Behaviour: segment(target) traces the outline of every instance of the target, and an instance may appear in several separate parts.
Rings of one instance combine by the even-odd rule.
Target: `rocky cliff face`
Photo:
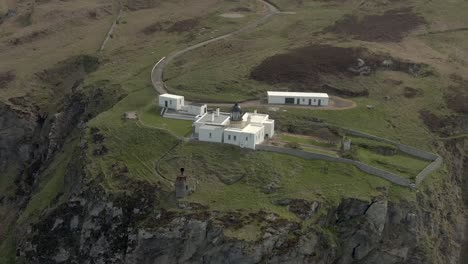
[[[0,171],[6,171],[8,163],[12,162],[21,161],[25,162],[25,161],[29,160],[30,147],[29,142],[35,128],[35,117],[33,114],[15,109],[10,106],[0,102]]]
[[[104,88],[100,86],[109,86],[107,82],[101,82],[92,86],[82,87],[81,83],[83,76],[96,67],[89,65],[93,60],[86,56],[69,60],[51,72],[60,72],[63,76],[70,70],[68,79],[59,85],[64,90],[55,98],[60,104],[47,109],[35,105],[26,97],[10,98],[8,102],[0,102],[0,172],[0,181],[3,185],[0,194],[0,243],[1,245],[8,233],[11,233],[16,221],[28,203],[34,190],[38,188],[39,183],[43,174],[54,158],[56,153],[62,146],[73,131],[77,131],[84,123],[95,115],[111,106],[120,99],[123,93],[120,87],[114,86]],[[104,91],[112,93],[110,96]]]
[[[416,263],[458,263],[462,207],[459,190],[454,184],[462,178],[463,165],[458,142],[448,142],[446,159],[450,161],[450,180],[436,188],[429,187],[418,193],[416,202],[390,202],[385,194],[369,202],[352,199],[343,200],[337,207],[321,208],[325,213],[306,226],[282,219],[273,214],[262,211],[250,216],[265,224],[257,241],[248,241],[233,239],[225,236],[223,230],[230,223],[242,223],[246,216],[241,214],[230,214],[228,223],[225,214],[201,208],[187,209],[183,212],[170,212],[160,209],[152,197],[163,192],[157,186],[135,183],[131,185],[129,194],[107,194],[96,183],[85,184],[87,175],[77,167],[73,177],[81,182],[81,188],[74,190],[68,202],[51,211],[44,213],[39,222],[24,229],[18,248],[18,259],[26,263],[234,263]],[[298,212],[302,215],[312,215],[307,212]],[[315,212],[316,208],[304,207]]]

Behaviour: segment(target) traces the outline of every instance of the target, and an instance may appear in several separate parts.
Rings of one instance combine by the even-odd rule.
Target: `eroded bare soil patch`
[[[421,118],[424,123],[429,129],[432,132],[444,137],[446,137],[462,133],[466,133],[468,130],[468,116],[464,115],[438,115],[429,110],[421,110],[419,113]]]
[[[174,22],[168,21],[164,21],[155,23],[148,26],[142,30],[142,33],[146,35],[150,35],[156,32],[163,31],[171,33],[179,33],[188,32],[196,28],[199,24],[199,20],[195,18],[191,19],[187,19]]]
[[[423,94],[422,90],[410,87],[404,87],[404,89],[403,93],[404,97],[409,98],[413,98],[418,97],[423,95]]]
[[[368,75],[377,70],[382,70],[401,71],[416,77],[425,76],[432,74],[426,65],[402,61],[385,55],[369,53],[366,49],[360,48],[346,48],[327,45],[310,45],[310,46],[294,49],[287,53],[275,55],[266,59],[257,66],[251,71],[250,77],[255,80],[265,82],[269,84],[282,84],[289,83],[294,84],[296,90],[301,91],[313,90],[348,96],[364,96],[369,93],[364,87],[358,88],[345,88],[355,90],[344,90],[341,88],[335,87],[327,83],[327,77],[333,76],[343,78],[350,78],[357,76]]]
[[[350,36],[356,39],[367,41],[384,42],[400,42],[408,33],[427,23],[422,16],[414,13],[410,8],[403,8],[386,11],[383,15],[371,15],[360,17],[348,15],[335,22],[335,24],[325,29],[324,31],[346,36]]]
[[[31,43],[44,37],[48,35],[48,31],[46,30],[38,30],[22,36],[14,38],[9,40],[9,44],[14,45],[12,46],[17,46],[29,43]]]

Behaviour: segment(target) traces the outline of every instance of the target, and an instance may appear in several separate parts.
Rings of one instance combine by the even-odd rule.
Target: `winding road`
[[[211,43],[228,38],[237,34],[253,29],[266,22],[274,16],[281,13],[288,14],[292,14],[292,12],[281,12],[273,5],[263,0],[257,0],[260,2],[267,8],[267,14],[237,30],[196,44],[185,48],[181,50],[175,51],[160,59],[153,67],[151,73],[151,78],[152,84],[158,94],[168,93],[167,88],[163,80],[163,74],[167,65],[176,58],[188,52],[204,46]],[[312,107],[297,106],[291,105],[286,107],[293,107],[306,108],[316,110],[342,110],[356,107],[356,103],[354,101],[334,96],[330,96],[330,102],[328,106],[310,108]],[[249,101],[242,102],[243,105],[248,106],[259,106],[263,104],[258,100],[251,100]],[[208,105],[225,106],[230,105],[231,107],[232,103],[227,104],[219,103],[214,103],[207,102]],[[286,105],[280,105],[284,107]]]

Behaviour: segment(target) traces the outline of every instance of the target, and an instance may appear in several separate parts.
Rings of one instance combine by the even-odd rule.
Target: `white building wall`
[[[260,132],[260,129],[257,134],[251,133],[247,133],[240,131],[236,131],[228,130],[224,132],[224,143],[238,146],[244,148],[246,148],[255,149],[255,145],[261,143],[259,140],[261,136],[261,131],[263,131],[263,128]]]
[[[179,110],[184,106],[184,97],[182,96],[172,96],[174,95],[168,96],[160,95],[159,98],[159,106],[162,107],[166,107],[170,109]]]
[[[268,96],[268,104],[285,104],[285,98],[280,96]]]
[[[199,128],[204,124],[202,123],[196,123],[195,121],[194,126],[194,133],[197,134],[199,133]]]
[[[265,131],[265,135],[268,134],[268,138],[272,138],[274,135],[274,120],[269,119],[268,121],[267,119],[267,121],[263,123]]]
[[[294,100],[294,105],[308,105],[317,106],[319,105],[319,101],[320,99],[320,104],[321,106],[325,106],[329,104],[329,98],[319,97],[308,97],[288,96],[270,96],[272,95],[268,96],[268,103],[271,104],[286,104],[286,98],[293,98]],[[310,99],[310,103],[309,105],[309,101]]]
[[[255,144],[260,144],[264,142],[265,136],[265,128],[266,127],[262,126],[262,129],[257,132],[255,136]]]
[[[201,126],[198,132],[200,141],[214,142],[218,142],[219,143],[223,142],[223,137],[224,127],[220,127],[206,126],[207,127]]]
[[[199,132],[199,128],[206,123],[201,123],[198,121],[202,119],[204,115],[201,116],[201,117],[197,119],[194,123],[194,133],[198,134]]]

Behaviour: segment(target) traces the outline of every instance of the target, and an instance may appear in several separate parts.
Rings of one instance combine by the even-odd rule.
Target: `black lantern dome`
[[[230,120],[233,121],[242,121],[242,110],[239,104],[238,103],[234,103],[236,104],[232,107]]]

